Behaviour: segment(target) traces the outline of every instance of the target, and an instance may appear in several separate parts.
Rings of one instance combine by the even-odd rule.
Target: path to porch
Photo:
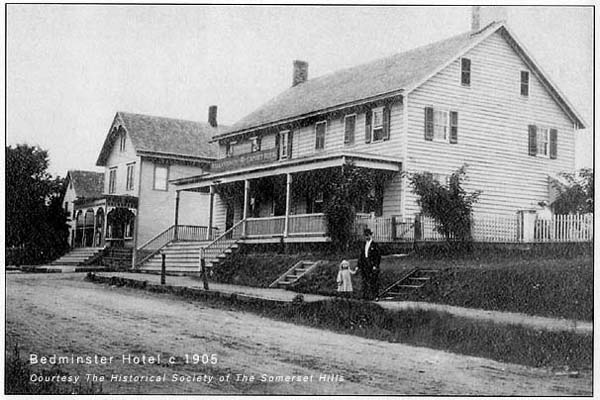
[[[489,321],[502,324],[516,324],[531,328],[552,331],[570,331],[581,334],[592,334],[594,326],[592,322],[533,316],[520,313],[493,311],[452,306],[422,302],[396,301],[381,301],[377,303],[383,308],[391,310],[414,309],[432,310],[449,313],[455,316],[472,319]],[[297,293],[289,290],[272,288],[260,288],[210,282],[210,290],[220,292],[270,300],[291,302]],[[129,273],[105,272],[96,275],[108,277],[113,276],[156,284],[160,283],[160,275],[155,274]],[[166,276],[166,284],[172,286],[182,286],[202,290],[202,282],[199,278],[186,276]],[[308,302],[330,299],[332,297],[319,295],[303,294],[304,300]]]

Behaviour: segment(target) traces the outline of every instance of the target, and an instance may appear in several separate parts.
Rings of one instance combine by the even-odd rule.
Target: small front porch
[[[101,197],[81,199],[74,202],[74,212],[75,224],[70,233],[71,238],[70,242],[72,248],[91,248],[122,247],[129,248],[133,246],[133,241],[138,201],[137,197],[129,196],[105,195]]]

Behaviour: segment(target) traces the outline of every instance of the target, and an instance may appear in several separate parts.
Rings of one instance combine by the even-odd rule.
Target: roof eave
[[[213,143],[226,138],[243,134],[258,130],[272,127],[283,124],[290,123],[323,114],[340,110],[346,108],[356,106],[383,99],[404,94],[405,88],[401,88],[392,91],[362,99],[353,102],[345,103],[323,109],[300,115],[286,118],[251,127],[214,136],[209,142]]]

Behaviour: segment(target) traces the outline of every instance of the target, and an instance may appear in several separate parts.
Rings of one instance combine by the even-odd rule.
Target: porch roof
[[[401,159],[393,157],[364,153],[342,151],[332,153],[322,154],[282,161],[276,161],[265,164],[239,168],[234,170],[205,174],[171,180],[174,185],[178,186],[177,190],[192,190],[200,188],[204,188],[216,183],[228,183],[248,179],[255,179],[268,176],[280,175],[290,173],[296,173],[318,169],[339,167],[350,162],[358,167],[399,172],[401,168]]]

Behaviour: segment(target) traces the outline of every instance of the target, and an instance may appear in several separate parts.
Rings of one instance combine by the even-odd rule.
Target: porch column
[[[176,190],[175,207],[174,228],[174,240],[176,241],[178,238],[178,222],[179,212],[180,194],[180,190]]]
[[[211,185],[209,190],[209,207],[208,224],[206,238],[206,240],[211,240],[212,238],[213,213],[214,203],[214,185]]]
[[[85,217],[85,213],[82,213],[83,217],[82,228],[82,232],[81,247],[87,247],[85,246],[86,240],[86,230]]]
[[[248,209],[248,205],[250,186],[250,182],[248,179],[244,180],[244,193],[243,214],[243,220],[247,220]],[[243,225],[243,231],[241,235],[246,236],[246,222],[244,222]]]
[[[107,218],[108,207],[104,205],[103,209],[104,213],[103,214],[103,230],[101,246],[104,247],[106,247],[106,238],[108,221]]]
[[[292,177],[291,173],[287,173],[286,176],[286,207],[284,225],[284,229],[283,236],[287,238],[289,231],[289,218],[291,206],[291,193]]]
[[[92,240],[92,247],[96,247],[96,226],[97,220],[96,222],[97,210],[96,208],[94,211],[93,223]]]

